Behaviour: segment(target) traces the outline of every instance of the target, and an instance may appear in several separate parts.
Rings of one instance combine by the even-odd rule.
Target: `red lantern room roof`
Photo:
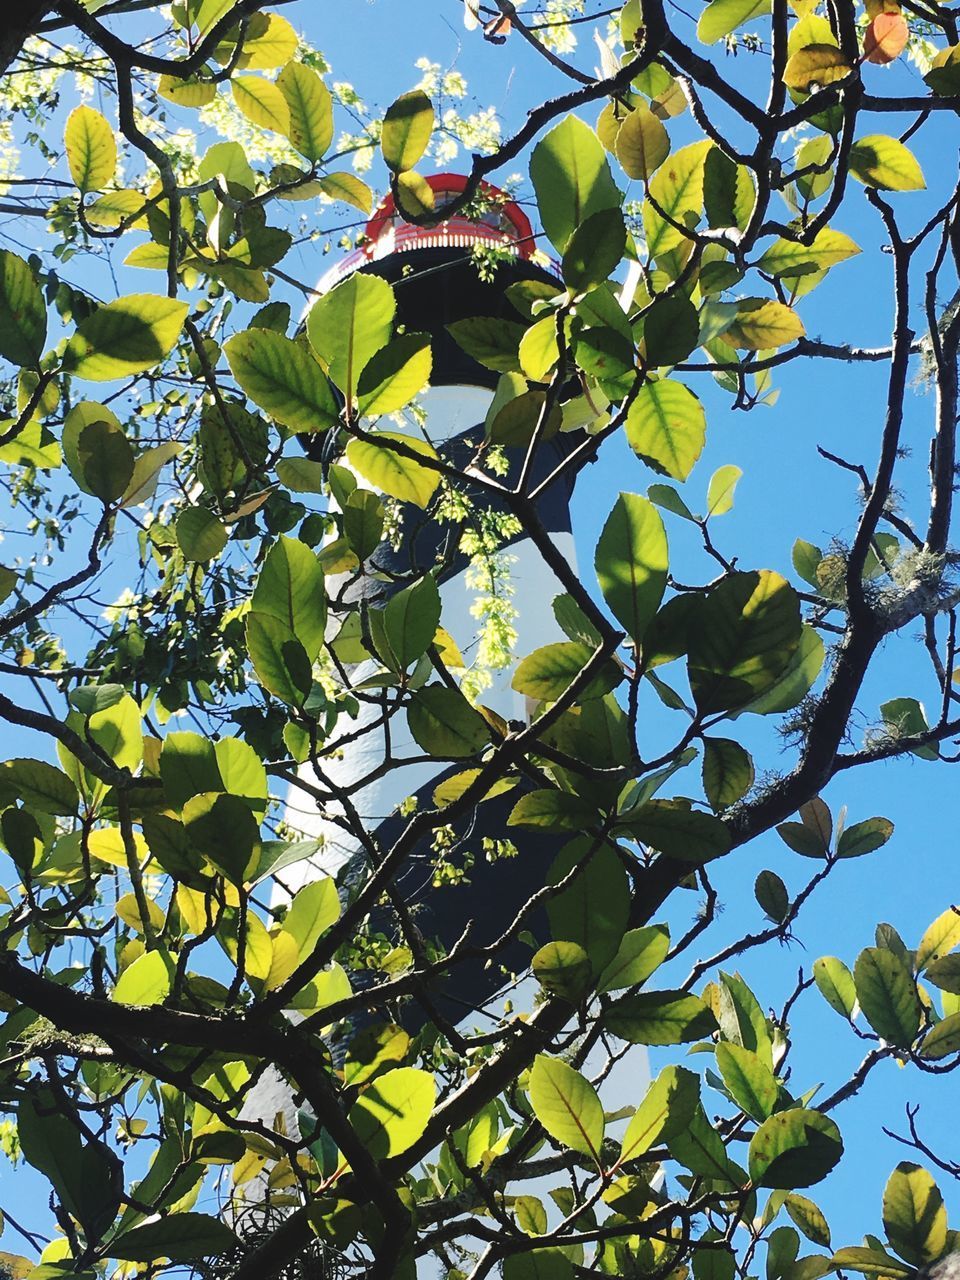
[[[480,183],[479,194],[486,206],[485,211],[474,216],[460,212],[433,226],[425,227],[409,223],[398,209],[392,193],[386,196],[366,225],[364,243],[323,276],[319,286],[321,293],[360,267],[396,253],[422,249],[453,247],[466,248],[486,244],[504,249],[523,259],[532,259],[536,245],[531,223],[519,206],[492,184]],[[440,208],[464,190],[468,180],[464,175],[446,173],[428,176],[426,180],[434,194],[436,207]]]

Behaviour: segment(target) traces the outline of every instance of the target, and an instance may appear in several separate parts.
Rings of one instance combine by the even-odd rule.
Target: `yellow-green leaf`
[[[217,84],[199,81],[194,77],[183,79],[165,74],[161,75],[157,91],[159,96],[178,105],[190,108],[200,108],[208,105],[217,98]]]
[[[301,344],[269,330],[251,329],[235,335],[224,344],[224,351],[234,377],[246,395],[278,422],[300,432],[318,432],[333,426],[338,420],[338,406],[323,370],[310,351]]]
[[[417,456],[437,461],[438,455],[431,445],[417,438],[390,432],[379,432],[373,440],[351,440],[347,447],[347,459],[363,478],[383,492],[402,501],[411,502],[422,508],[428,505],[439,483],[441,473],[417,462]]]
[[[109,381],[145,371],[159,364],[172,350],[180,336],[189,308],[187,303],[157,295],[141,294],[122,297],[99,308],[80,322],[75,333],[67,343],[62,368],[76,377],[96,381]]]
[[[331,94],[317,72],[299,62],[290,62],[279,75],[277,85],[287,105],[289,116],[289,137],[295,149],[312,162],[320,160],[330,145],[333,134],[333,115]]]
[[[402,1067],[384,1073],[369,1083],[349,1112],[348,1119],[361,1143],[375,1160],[397,1155],[411,1147],[423,1133],[434,1107],[436,1088],[433,1074],[416,1068]]]
[[[668,1065],[652,1083],[630,1122],[622,1140],[620,1162],[638,1159],[658,1141],[667,1141],[689,1125],[699,1104],[700,1086],[699,1078],[692,1072],[682,1067]]]
[[[954,949],[960,942],[960,906],[951,906],[935,919],[924,933],[917,948],[916,959],[917,972],[922,972],[930,962],[943,956]]]
[[[855,142],[850,150],[849,163],[850,174],[865,185],[876,189],[899,192],[925,189],[926,185],[920,165],[910,150],[898,140],[884,135],[870,135]]]
[[[562,1061],[541,1054],[536,1057],[530,1076],[529,1097],[534,1113],[546,1131],[564,1146],[590,1156],[599,1163],[599,1155],[604,1133],[604,1117],[603,1108],[595,1089],[585,1077]]]
[[[704,167],[708,153],[713,145],[710,141],[701,141],[688,145],[673,153],[651,179],[649,190],[657,204],[672,221],[692,229],[699,222],[703,206],[704,192]],[[656,258],[684,242],[684,235],[656,211],[652,201],[646,201],[643,208],[643,222],[649,258]]]
[[[744,24],[771,11],[771,0],[711,0],[701,14],[697,26],[697,35],[700,41],[706,44],[712,44],[728,35]]]
[[[287,19],[275,13],[253,13],[249,23],[237,66],[244,70],[267,70],[284,66],[296,55],[299,41],[296,31]]]
[[[256,76],[241,76],[231,79],[231,87],[235,103],[243,115],[258,127],[289,136],[291,128],[291,112],[284,95],[275,83]]]
[[[843,233],[824,227],[809,245],[786,239],[779,239],[765,251],[757,264],[759,269],[771,275],[790,278],[826,269],[860,253],[860,249],[854,241]]]
[[[883,1193],[883,1223],[890,1244],[902,1258],[918,1267],[936,1261],[945,1253],[947,1242],[947,1215],[942,1195],[930,1173],[913,1162],[900,1162],[891,1175]]]
[[[386,111],[381,134],[381,147],[384,159],[389,168],[395,172],[402,172],[413,168],[426,150],[434,127],[435,115],[431,99],[421,90],[415,90],[400,96]]]
[[[103,189],[112,179],[116,170],[117,152],[115,134],[107,120],[96,110],[83,104],[73,110],[67,120],[65,131],[65,145],[69,169],[74,182],[82,194]]]
[[[693,392],[681,383],[667,379],[643,385],[629,410],[626,425],[627,439],[635,453],[660,473],[682,481],[688,477],[704,446],[706,434],[706,420],[702,404]]]
[[[325,175],[318,180],[318,184],[325,195],[333,200],[339,200],[349,204],[368,215],[373,211],[373,194],[369,186],[354,175],[345,171]]]

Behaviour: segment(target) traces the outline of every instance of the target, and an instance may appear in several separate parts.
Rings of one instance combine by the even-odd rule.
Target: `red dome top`
[[[489,203],[488,210],[474,217],[460,212],[434,226],[422,227],[409,223],[398,209],[392,193],[385,197],[365,227],[365,242],[327,272],[317,287],[323,292],[364,264],[384,258],[396,252],[443,247],[464,247],[486,244],[503,249],[523,259],[532,259],[536,247],[534,233],[530,222],[519,206],[497,188],[484,182],[477,193]],[[464,190],[468,180],[464,175],[445,173],[425,178],[434,193],[436,204],[439,208]]]

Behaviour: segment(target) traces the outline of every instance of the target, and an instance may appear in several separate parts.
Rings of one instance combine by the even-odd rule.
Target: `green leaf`
[[[435,114],[431,99],[421,90],[414,90],[403,95],[391,104],[384,116],[381,137],[381,147],[385,163],[395,174],[412,169],[424,153],[429,143],[435,123]]]
[[[883,1277],[887,1280],[907,1280],[915,1274],[912,1267],[902,1263],[878,1247],[871,1248],[849,1247],[836,1251],[831,1260],[831,1265],[837,1269],[853,1270],[865,1275]]]
[[[628,931],[623,937],[616,955],[602,972],[597,984],[597,993],[605,993],[641,984],[658,968],[665,958],[669,949],[670,935],[666,925],[656,924]]]
[[[339,422],[339,411],[333,393],[321,367],[305,347],[281,334],[262,329],[249,329],[230,338],[224,345],[224,352],[234,377],[244,393],[276,421],[297,431],[312,432],[325,430]]]
[[[361,373],[371,358],[387,344],[392,333],[396,303],[393,289],[388,282],[378,277],[357,272],[345,279],[317,301],[308,314],[306,327],[310,343],[336,385],[351,399],[355,394]]]
[[[174,732],[168,734],[163,743],[160,756],[160,773],[167,801],[174,809],[180,809],[185,801],[194,795],[223,789],[213,742],[193,732]]]
[[[602,593],[613,614],[636,643],[640,642],[647,625],[659,607],[666,583],[668,559],[667,541],[663,523],[657,511],[648,500],[635,494],[621,493],[604,527],[596,548],[595,567]]]
[[[187,303],[156,295],[128,295],[100,307],[80,322],[66,346],[62,363],[63,370],[78,378],[94,381],[110,381],[146,371],[161,363],[171,352],[179,339],[189,308]]]
[[[622,824],[636,838],[670,858],[699,864],[722,856],[730,850],[731,839],[726,827],[714,816],[691,808],[683,801],[651,800]]]
[[[785,1199],[784,1207],[790,1217],[806,1238],[816,1244],[831,1248],[831,1235],[829,1225],[821,1210],[812,1200],[797,1193],[789,1193]]]
[[[932,1060],[939,1060],[960,1051],[960,1011],[951,1014],[935,1025],[924,1038],[920,1046],[920,1052],[923,1057]]]
[[[599,1154],[605,1129],[603,1108],[596,1091],[586,1078],[562,1061],[538,1054],[530,1074],[529,1095],[534,1113],[545,1130],[562,1145],[590,1156],[599,1165]]]
[[[860,1007],[874,1031],[883,1039],[894,1046],[905,1048],[912,1044],[920,1028],[922,1016],[922,1010],[915,981],[906,962],[898,955],[884,947],[865,948],[858,957],[854,969],[856,992]]]
[[[604,148],[592,129],[576,116],[569,115],[542,138],[534,150],[530,163],[530,176],[535,191],[542,224],[549,239],[562,254],[575,230],[593,214],[602,210],[620,208],[621,194],[612,177]]]
[[[242,114],[257,127],[286,135],[291,133],[291,112],[284,94],[276,84],[258,76],[234,76],[229,80],[234,101]]]
[[[239,738],[225,737],[218,740],[214,747],[215,759],[224,790],[228,793],[243,798],[255,813],[262,815],[266,808],[269,795],[269,786],[266,770],[260,756],[248,743]]]
[[[615,149],[618,160],[629,177],[633,179],[649,180],[670,154],[670,139],[660,119],[641,101],[624,119],[616,134]]]
[[[164,466],[181,452],[183,446],[176,442],[168,441],[144,451],[136,458],[131,479],[122,496],[122,508],[127,509],[149,502],[155,494],[160,474]]]
[[[755,205],[756,193],[750,170],[744,165],[735,163],[716,146],[708,152],[704,168],[704,206],[710,228],[733,227],[743,230],[747,228]],[[733,265],[725,262],[722,266],[729,267]],[[701,282],[704,277],[701,269]]]
[[[397,1155],[411,1147],[421,1136],[433,1111],[436,1095],[436,1084],[432,1074],[416,1068],[402,1067],[386,1072],[370,1082],[349,1112],[348,1119],[358,1139],[375,1161]]]
[[[231,1253],[239,1247],[238,1239],[232,1230],[219,1218],[197,1213],[186,1212],[172,1214],[137,1227],[113,1239],[109,1247],[109,1256],[120,1261],[152,1263],[164,1257],[175,1263],[189,1262]]]
[[[704,741],[703,776],[704,789],[711,807],[719,811],[727,808],[741,800],[754,782],[754,769],[752,757],[738,742],[724,738],[709,738]]]
[[[725,577],[707,596],[692,634],[688,658],[690,683],[698,707],[702,713],[741,707],[768,689],[780,678],[802,636],[798,598],[789,584],[776,573],[765,570],[748,573],[735,572]]]
[[[697,37],[704,44],[713,44],[730,34],[739,27],[756,18],[771,13],[771,0],[711,0],[702,12],[697,25]]]
[[[822,1180],[836,1165],[844,1150],[839,1130],[832,1120],[818,1112],[805,1108],[792,1108],[771,1116],[759,1127],[750,1142],[748,1162],[751,1180],[761,1186],[791,1190],[812,1185]]]
[[[347,458],[351,466],[369,483],[388,495],[423,508],[427,507],[439,483],[441,473],[419,463],[407,455],[411,453],[435,461],[439,457],[431,445],[418,438],[392,432],[378,432],[372,440],[351,440],[347,446]]]
[[[649,256],[654,259],[687,242],[683,234],[672,223],[693,229],[700,220],[704,196],[704,167],[707,156],[713,144],[708,141],[700,141],[688,145],[673,153],[652,178],[649,189],[654,201],[646,201],[643,207],[643,222]],[[654,202],[673,221],[669,223],[654,207]]]
[[[547,911],[553,940],[576,943],[588,954],[594,973],[602,972],[617,953],[629,918],[629,883],[623,866],[615,850],[605,843],[597,848],[591,836],[571,840],[561,851],[549,869],[546,882],[551,887],[562,883],[578,864],[583,864],[568,886],[548,900]],[[582,807],[584,803],[575,797],[567,797]],[[544,794],[561,796],[565,793],[553,792]],[[590,815],[586,821],[595,821],[595,815]]]
[[[191,841],[217,869],[233,884],[242,886],[259,846],[259,825],[248,804],[240,797],[219,791],[213,791],[192,796],[183,806],[183,821]]]
[[[769,919],[776,923],[782,923],[788,914],[790,903],[789,895],[782,879],[772,871],[764,870],[759,873],[755,881],[754,892],[758,903]]]
[[[424,751],[441,758],[460,758],[474,755],[483,749],[489,740],[489,730],[486,722],[459,691],[443,685],[431,685],[416,691],[408,705],[408,724],[413,738]]]
[[[887,819],[880,817],[874,817],[848,827],[842,833],[837,844],[836,856],[840,858],[849,858],[862,856],[883,846],[893,834],[894,824]]]
[[[575,293],[582,293],[607,280],[619,264],[626,246],[626,229],[620,208],[606,208],[591,214],[578,226],[568,240],[562,259],[562,273],[565,284]]]
[[[519,372],[520,366],[518,351],[520,343],[527,331],[524,325],[511,321],[482,316],[458,320],[445,327],[462,349],[476,361],[492,371],[504,373]]]
[[[898,737],[911,736],[928,733],[929,727],[923,706],[917,699],[904,697],[892,699],[881,704],[880,711],[884,724]],[[933,760],[938,758],[939,752],[936,742],[912,748],[911,753],[922,759]]]
[[[583,948],[575,943],[564,941],[547,943],[535,953],[531,961],[532,973],[545,991],[574,1003],[579,1003],[589,986],[592,969],[589,958]]]
[[[189,506],[182,509],[176,520],[175,526],[177,541],[186,560],[193,562],[206,562],[217,557],[224,549],[228,539],[227,530],[221,521],[207,507]]]
[[[762,1121],[771,1115],[779,1097],[780,1087],[772,1072],[755,1053],[737,1044],[722,1042],[716,1046],[716,1058],[718,1069],[729,1092],[739,1107],[754,1120]]]
[[[542,701],[556,701],[581,673],[594,651],[588,644],[573,641],[555,643],[536,650],[520,662],[510,685],[519,694]],[[604,696],[622,680],[622,670],[610,660],[578,695],[577,702]]]
[[[508,1255],[503,1262],[503,1280],[573,1280],[573,1266],[560,1248],[544,1248]]]
[[[931,961],[937,959],[951,951],[960,943],[960,908],[949,907],[931,923],[921,938],[916,954],[916,967],[918,972],[922,972]]]
[[[117,1003],[135,1006],[150,1006],[160,1004],[169,995],[176,968],[175,964],[166,952],[155,950],[144,953],[133,961],[121,974],[111,995],[111,999]]]
[[[818,989],[831,1007],[842,1016],[852,1020],[857,1002],[857,992],[853,977],[846,965],[836,957],[826,956],[814,961],[813,974]]]
[[[324,574],[314,551],[298,540],[281,536],[266,555],[250,602],[252,611],[279,619],[301,644],[311,662],[317,657],[324,638],[326,622],[326,595]]]
[[[809,245],[792,240],[778,239],[761,257],[757,265],[760,270],[770,275],[790,279],[817,271],[825,270],[860,253],[860,249],[852,239],[844,233],[825,228],[817,233]]]
[[[381,542],[385,515],[383,504],[377,495],[369,490],[358,489],[350,494],[342,510],[344,535],[352,550],[360,561],[366,560],[374,552]]]
[[[819,634],[812,626],[803,623],[800,641],[780,675],[766,691],[746,704],[737,714],[754,714],[765,715],[778,714],[796,707],[807,694],[820,674],[825,660],[825,646]]]
[[[701,402],[688,388],[679,382],[665,379],[643,385],[629,410],[626,425],[627,439],[636,454],[660,473],[682,481],[688,477],[704,446],[706,435],[706,420]]]
[[[636,1044],[655,1045],[670,1045],[693,1042],[709,1035],[716,1029],[716,1021],[712,1012],[699,997],[681,991],[665,990],[622,997],[609,1008],[605,1020],[607,1028],[620,1038]]]
[[[66,123],[64,141],[71,177],[81,194],[101,190],[110,183],[116,170],[117,156],[116,135],[107,120],[97,111],[86,105],[81,105],[71,112]]]
[[[90,714],[87,729],[88,735],[107,756],[120,768],[137,769],[143,758],[143,738],[140,707],[132,696],[125,694],[108,707],[97,710]]]
[[[930,1173],[915,1163],[901,1161],[891,1175],[883,1193],[883,1222],[889,1243],[904,1260],[918,1267],[938,1260],[945,1252],[947,1245],[947,1215],[942,1195]]]
[[[66,774],[48,763],[27,758],[16,758],[0,764],[0,795],[8,804],[19,799],[26,808],[57,816],[72,816],[77,812],[79,796],[75,785]]]
[[[894,138],[882,135],[870,135],[855,142],[851,148],[849,158],[849,170],[851,175],[868,187],[889,191],[909,191],[925,189],[926,185],[922,171],[915,157],[904,144]]]
[[[728,1157],[722,1138],[711,1125],[702,1107],[698,1105],[691,1120],[686,1127],[673,1135],[668,1144],[672,1156],[693,1173],[711,1180],[740,1185],[746,1181],[745,1176]]]
[[[289,959],[284,965],[286,972],[280,978],[272,967],[266,983],[268,990],[276,987],[312,954],[319,939],[339,918],[341,913],[341,905],[334,880],[328,877],[322,877],[307,884],[297,891],[284,918],[281,934],[292,942]]]
[[[292,706],[302,706],[312,687],[311,661],[305,649],[289,626],[279,618],[269,614],[251,612],[246,616],[245,628],[247,647],[257,678],[262,685],[282,701]]]
[[[122,429],[106,421],[98,421],[84,427],[76,441],[76,458],[81,471],[82,483],[81,487],[98,498],[106,505],[114,502],[124,494],[132,480],[135,463],[134,452]]]
[[[361,415],[372,416],[394,412],[406,406],[428,383],[432,369],[431,335],[424,333],[406,333],[390,342],[372,357],[361,373],[358,384],[358,406]]]
[[[284,66],[277,79],[277,85],[286,103],[289,115],[288,135],[295,149],[309,161],[314,162],[322,158],[330,145],[333,135],[333,115],[331,94],[317,72],[299,62],[291,61]]]
[[[669,1066],[662,1070],[649,1087],[640,1105],[631,1120],[623,1137],[619,1159],[619,1163],[640,1158],[657,1142],[670,1140],[689,1126],[699,1106],[700,1094],[700,1080],[693,1072],[678,1066]]]
[[[643,315],[643,338],[647,364],[651,367],[672,365],[683,361],[698,346],[700,335],[699,317],[695,306],[681,291],[657,297]],[[642,390],[651,390],[655,387],[681,386],[666,381],[647,385]],[[676,474],[668,468],[667,474]]]
[[[433,641],[440,620],[441,602],[435,579],[428,573],[424,578],[394,595],[387,604],[383,614],[383,629],[396,663],[396,670],[404,670],[424,655]]]
[[[36,367],[43,352],[47,327],[46,309],[40,288],[28,263],[9,250],[0,250],[0,356],[17,366]]]
[[[587,801],[567,792],[545,788],[526,793],[514,806],[508,818],[508,824],[512,826],[526,826],[558,831],[577,831],[598,824],[600,813]]]
[[[735,489],[742,475],[742,469],[732,464],[727,464],[717,469],[710,478],[707,494],[707,517],[714,517],[725,514],[733,509]]]
[[[89,1238],[97,1239],[112,1223],[119,1205],[107,1149],[99,1142],[84,1144],[74,1123],[63,1113],[58,1100],[51,1092],[43,1091],[38,1094],[22,1095],[17,1111],[17,1132],[23,1157],[50,1180],[65,1208],[79,1220]]]

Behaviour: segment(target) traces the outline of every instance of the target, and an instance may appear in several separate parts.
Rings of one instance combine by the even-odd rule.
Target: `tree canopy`
[[[880,813],[833,811],[821,794],[831,781],[891,759],[947,762],[960,731],[952,509],[957,469],[960,201],[956,170],[960,37],[952,7],[929,0],[709,0],[693,17],[655,0],[607,8],[587,0],[458,0],[446,7],[476,47],[549,70],[559,91],[526,99],[514,133],[435,63],[393,103],[366,104],[362,67],[331,67],[303,35],[307,0],[19,0],[0,34],[0,486],[9,499],[0,582],[0,714],[8,739],[0,772],[0,1101],[5,1151],[41,1187],[34,1220],[7,1212],[2,1266],[19,1280],[190,1272],[210,1280],[328,1276],[532,1280],[604,1275],[679,1280],[813,1280],[838,1272],[905,1280],[958,1250],[939,1182],[955,1190],[960,1167],[910,1113],[904,1153],[860,1242],[834,1238],[815,1189],[844,1157],[843,1106],[876,1070],[946,1075],[960,1062],[960,920],[945,874],[941,912],[917,938],[883,924],[860,954],[803,956],[792,989],[750,989],[739,957],[802,937],[804,905],[839,866],[909,837]],[[456,346],[497,380],[489,410],[454,450],[432,436],[427,400],[436,343],[397,318],[402,283],[359,272],[319,289],[323,248],[353,250],[384,192],[413,227],[490,216],[515,199],[531,211],[539,272],[506,288],[512,320],[469,315],[449,327]],[[711,405],[778,415],[775,375],[788,366],[878,370],[887,388],[867,457],[848,456],[837,431],[821,463],[849,480],[848,515],[823,548],[797,534],[787,576],[772,545],[737,536],[737,465],[700,473]],[[595,487],[603,531],[578,573],[546,529],[541,507],[621,439],[636,458],[623,490]],[[773,830],[809,875],[765,870],[741,885],[753,924],[719,941],[717,871]],[[519,651],[510,549],[524,539],[553,598],[546,646]],[[864,1055],[849,1075],[824,1051],[818,1080],[793,1072],[794,1018],[811,1001]],[[846,263],[871,254],[872,306],[890,316],[887,344],[865,346],[843,304]],[[432,780],[372,824],[357,799],[365,786],[418,765]],[[450,635],[441,588],[464,571],[475,597],[472,643]],[[359,852],[348,877],[304,872],[324,852],[317,817]],[[659,1067],[624,1108],[610,1103],[613,1068],[644,1057],[655,1048]],[[471,253],[478,281],[504,280],[518,246],[494,238]],[[484,703],[504,671],[531,712],[515,722]],[[834,291],[833,333],[813,337],[805,320],[814,290]],[[460,189],[438,195],[426,176],[448,166],[464,173]],[[353,750],[366,762],[345,784],[335,765]],[[433,6],[415,5],[428,55]],[[290,267],[313,245],[315,275]]]

